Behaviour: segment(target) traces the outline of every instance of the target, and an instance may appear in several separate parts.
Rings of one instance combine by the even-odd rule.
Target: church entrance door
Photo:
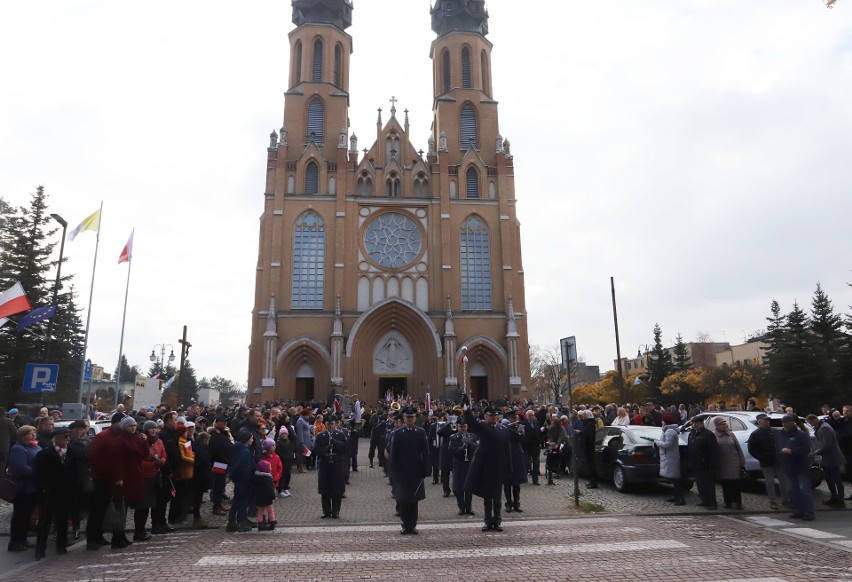
[[[472,401],[478,401],[484,399],[488,399],[488,376],[471,376],[470,380],[471,384],[470,391]]]
[[[403,398],[407,395],[407,377],[381,377],[379,380],[379,397],[383,399],[389,390],[392,395],[392,399],[396,396]]]
[[[295,395],[297,401],[301,401],[308,402],[314,400],[314,378],[296,378],[296,391]]]

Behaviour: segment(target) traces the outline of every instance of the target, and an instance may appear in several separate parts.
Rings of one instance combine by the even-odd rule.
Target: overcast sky
[[[512,142],[523,247],[530,343],[548,347],[575,334],[581,359],[610,370],[615,354],[609,278],[615,276],[623,354],[634,356],[639,345],[651,342],[654,323],[659,321],[669,346],[679,331],[689,341],[701,330],[717,341],[739,341],[763,326],[773,297],[788,311],[795,299],[807,307],[818,280],[841,311],[852,303],[850,245],[852,162],[852,1],[842,0],[830,11],[818,0],[525,0],[489,0],[494,95],[500,102],[500,132]],[[111,372],[117,363],[127,264],[115,264],[133,226],[136,230],[125,339],[128,360],[147,369],[153,344],[177,344],[183,325],[189,326],[190,357],[199,377],[221,375],[245,384],[268,133],[281,126],[288,74],[291,7],[289,0],[201,1],[43,0],[0,4],[0,195],[13,204],[26,204],[38,184],[47,188],[49,208],[74,226],[104,203],[88,356]],[[429,0],[358,0],[354,12],[350,118],[361,147],[370,147],[378,108],[388,109],[392,94],[410,113],[413,145],[426,150],[432,114]],[[91,231],[66,244],[67,272],[74,274],[81,307],[88,302],[95,237]]]

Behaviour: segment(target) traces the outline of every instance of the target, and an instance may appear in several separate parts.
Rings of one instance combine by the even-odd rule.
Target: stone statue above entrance
[[[393,374],[398,375],[411,374],[413,370],[413,362],[411,346],[403,336],[394,330],[386,334],[378,341],[374,350],[373,361],[373,374]]]

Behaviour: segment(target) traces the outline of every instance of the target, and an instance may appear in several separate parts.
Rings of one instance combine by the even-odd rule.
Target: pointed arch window
[[[478,123],[475,109],[468,103],[463,106],[460,113],[461,143],[460,145],[462,150],[478,147]]]
[[[415,184],[414,193],[415,197],[425,198],[430,196],[429,183],[425,173],[419,172],[415,179]]]
[[[481,66],[482,88],[486,94],[490,95],[490,80],[488,70],[488,58],[487,54],[484,49],[481,53]]]
[[[442,71],[443,89],[443,93],[449,92],[451,88],[451,71],[450,56],[448,51],[444,50],[442,57]]]
[[[492,306],[491,301],[490,250],[489,229],[484,220],[478,216],[472,215],[462,224],[460,240],[460,259],[461,281],[462,309],[469,310],[490,310]]]
[[[305,193],[310,194],[314,194],[318,193],[319,175],[319,167],[313,160],[306,165],[305,182]]]
[[[479,174],[475,167],[471,166],[467,170],[465,178],[466,190],[466,198],[480,198],[479,181]]]
[[[320,216],[313,212],[307,212],[299,217],[295,226],[292,284],[292,295],[291,300],[293,309],[321,309],[323,305],[325,233],[324,223]]]
[[[357,183],[356,191],[356,195],[363,196],[373,196],[373,186],[371,177],[367,171],[363,171],[359,177]]]
[[[334,84],[339,87],[343,86],[342,85],[342,47],[339,43],[335,46],[334,65]]]
[[[400,149],[400,140],[399,136],[395,133],[391,133],[386,140],[386,162],[389,162],[394,156],[399,161],[401,152]]]
[[[315,97],[310,103],[308,107],[308,115],[307,134],[306,139],[307,143],[314,142],[321,145],[324,141],[324,103],[319,97]]]
[[[462,87],[468,89],[472,87],[471,76],[471,69],[470,50],[466,46],[462,48],[461,58],[462,56]]]
[[[386,181],[386,197],[400,197],[400,178],[396,172],[391,172],[391,173]]]
[[[313,76],[312,80],[315,82],[321,82],[323,79],[323,43],[321,39],[316,39],[314,44],[313,61]]]
[[[292,66],[291,70],[292,74],[292,81],[291,85],[294,86],[301,82],[302,54],[302,45],[301,41],[297,41],[295,46]]]

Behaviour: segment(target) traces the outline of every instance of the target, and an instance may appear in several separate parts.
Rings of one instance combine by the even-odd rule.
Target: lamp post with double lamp
[[[61,268],[63,260],[64,250],[64,246],[67,228],[67,222],[58,213],[49,215],[62,226],[62,235],[59,258],[55,283],[53,291],[52,304],[54,307],[54,315],[48,319],[47,338],[47,343],[45,353],[44,362],[49,364],[52,339],[52,334],[53,320],[56,315],[58,293],[61,282]]]
[[[166,374],[165,359],[165,351],[167,346],[170,350],[170,354],[168,358],[168,363],[170,364],[175,360],[175,356],[172,344],[155,344],[152,349],[149,359],[159,369],[159,373]],[[157,359],[156,353],[156,348],[160,348],[160,357]]]

